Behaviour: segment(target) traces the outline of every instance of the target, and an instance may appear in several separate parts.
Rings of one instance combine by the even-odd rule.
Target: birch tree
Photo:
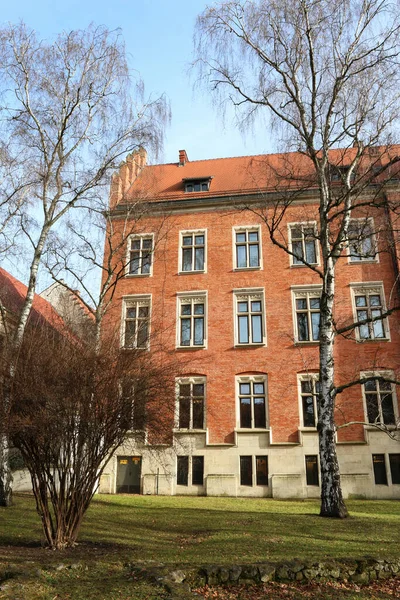
[[[398,178],[398,155],[393,145],[398,129],[400,83],[399,79],[400,45],[399,3],[385,0],[242,0],[220,2],[206,9],[197,19],[195,42],[196,62],[200,82],[210,88],[222,107],[232,102],[239,125],[246,130],[259,115],[265,114],[272,129],[286,151],[294,151],[302,164],[301,175],[297,164],[286,164],[280,173],[275,173],[278,183],[274,201],[267,200],[259,213],[267,226],[272,242],[293,255],[293,250],[281,228],[287,209],[307,191],[315,191],[318,205],[318,226],[314,233],[321,248],[321,267],[304,257],[299,260],[319,275],[322,286],[320,305],[318,426],[321,475],[321,516],[346,517],[347,511],[342,495],[335,440],[336,430],[334,412],[337,395],[344,390],[336,384],[334,361],[335,336],[355,331],[359,327],[373,321],[374,317],[337,329],[334,317],[335,274],[344,250],[349,247],[351,217],[361,211],[367,224],[369,207],[385,207],[397,220],[398,206],[384,193],[392,178]]]
[[[17,243],[24,246],[28,259],[29,276],[25,301],[10,340],[12,349],[8,375],[3,386],[10,388],[16,365],[15,361],[24,336],[34,296],[39,268],[51,235],[63,222],[72,209],[77,210],[82,203],[89,205],[108,193],[109,176],[123,156],[142,145],[156,151],[162,140],[163,127],[168,117],[168,108],[164,98],[145,98],[142,80],[134,80],[127,61],[123,42],[118,32],[110,32],[106,28],[92,26],[85,30],[60,34],[53,42],[40,40],[34,32],[21,24],[0,29],[0,146],[7,151],[7,163],[13,166],[2,180],[0,205],[20,233]],[[7,505],[11,498],[11,485],[8,464],[8,449],[6,431],[0,431],[1,444],[0,467],[0,504]],[[9,411],[9,392],[5,389],[2,409],[4,418]]]

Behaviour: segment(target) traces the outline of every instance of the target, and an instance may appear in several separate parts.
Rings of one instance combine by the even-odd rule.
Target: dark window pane
[[[389,454],[390,470],[391,472],[392,484],[400,484],[400,454]]]
[[[252,323],[252,342],[255,343],[261,343],[262,341],[262,325],[261,316],[259,315],[253,315],[251,319]]]
[[[201,191],[208,191],[208,183],[202,183],[201,186]]]
[[[300,298],[302,299],[296,299],[296,309],[298,310],[302,310],[307,309],[307,301],[308,300]]]
[[[194,186],[194,191],[197,192],[201,190],[201,184],[199,183],[195,183]]]
[[[184,397],[179,399],[179,428],[188,429],[190,426],[190,397]]]
[[[310,308],[315,310],[320,308],[320,298],[310,298]]]
[[[204,384],[194,384],[193,387],[193,396],[204,396]]]
[[[181,319],[181,345],[184,346],[189,346],[190,344],[191,328],[191,320],[189,319]]]
[[[190,396],[190,384],[180,384],[179,388],[179,392],[180,396]]]
[[[315,264],[317,262],[316,259],[315,245],[314,241],[307,241],[306,244],[306,258],[307,262],[311,264]]]
[[[259,265],[259,248],[258,244],[253,244],[249,246],[249,266],[252,267],[258,267]]]
[[[261,485],[268,486],[268,456],[256,456],[256,484]]]
[[[236,243],[245,243],[246,241],[246,234],[244,233],[237,233],[236,236]]]
[[[149,311],[149,307],[147,306],[140,306],[138,311],[138,315],[140,318],[144,318],[148,317]]]
[[[319,484],[318,464],[318,460],[316,455],[309,455],[305,457],[306,469],[306,481],[307,485],[318,486]]]
[[[383,422],[387,425],[395,425],[395,417],[393,404],[392,393],[386,393],[381,395],[381,405],[383,418]]]
[[[251,311],[254,312],[261,312],[261,302],[259,301],[252,301],[251,304]]]
[[[193,399],[193,423],[192,427],[195,429],[203,429],[204,427],[204,418],[203,399]]]
[[[249,398],[241,398],[240,401],[240,427],[243,428],[251,428],[251,399]]]
[[[183,246],[188,246],[192,245],[193,236],[184,236],[183,239]]]
[[[204,270],[204,248],[196,248],[195,251],[195,270]]]
[[[246,248],[246,246],[237,246],[237,268],[243,268],[247,267]]]
[[[299,341],[308,341],[309,339],[309,334],[308,321],[307,314],[303,313],[298,313],[297,315],[298,333],[298,337]]]
[[[313,338],[312,338],[314,341],[319,340],[320,318],[320,313],[312,313],[311,316],[312,328],[312,332]]]
[[[367,306],[366,297],[364,296],[356,296],[355,302],[356,300],[356,306],[359,307],[365,307]]]
[[[372,379],[366,381],[364,385],[367,392],[368,391],[376,391],[377,389],[377,384],[376,380]]]
[[[181,315],[191,315],[191,308],[192,310],[191,304],[182,304],[181,309]]]
[[[152,248],[152,239],[150,238],[145,238],[144,240],[143,238],[143,243],[142,245],[143,249],[147,249],[147,250]]]
[[[135,252],[131,252],[130,266],[129,270],[130,274],[138,274],[139,270],[139,254]]]
[[[238,312],[247,312],[248,310],[248,303],[246,302],[239,302],[238,305]]]
[[[198,245],[204,245],[204,235],[196,235],[195,238],[195,244]]]
[[[368,420],[369,423],[374,423],[379,421],[379,413],[377,395],[375,394],[368,394],[367,392],[366,397],[366,401]]]
[[[315,427],[315,417],[313,397],[311,396],[303,396],[302,400],[303,408],[303,419],[304,427]]]
[[[312,393],[312,384],[311,380],[303,380],[301,383],[301,389],[303,393]]]
[[[140,239],[136,239],[138,240],[133,240],[131,244],[131,249],[134,250],[140,250]]]
[[[185,271],[191,271],[192,269],[192,248],[184,248],[183,251],[183,263],[182,270]]]
[[[293,242],[292,243],[292,251],[295,256],[293,258],[293,263],[296,264],[303,264],[302,257],[303,259],[303,253],[302,242],[300,241],[295,241]]]
[[[203,485],[204,473],[204,456],[192,456],[192,485]]]
[[[143,255],[142,264],[142,274],[146,274],[150,273],[151,259],[151,254],[145,254]]]
[[[253,387],[254,394],[261,395],[259,394],[264,394],[264,383],[255,383],[254,382]]]
[[[204,313],[204,304],[195,304],[194,307],[194,314],[197,315],[203,315]]]
[[[240,383],[240,394],[242,395],[246,395],[250,394],[250,384],[248,383]]]
[[[249,242],[258,242],[258,232],[249,232],[248,234],[248,238]]]
[[[373,465],[375,484],[380,485],[387,485],[387,477],[385,459],[385,454],[373,454],[372,457],[373,461]]]
[[[197,318],[195,319],[194,320],[194,344],[197,345],[203,345],[204,343],[204,318]]]
[[[252,456],[240,456],[240,484],[247,486],[252,486]]]
[[[187,486],[188,484],[188,475],[189,457],[187,456],[178,456],[177,459],[177,484],[179,485],[183,485]]]
[[[265,403],[265,399],[261,397],[255,397],[254,400],[254,426],[260,428],[266,428],[266,418]]]
[[[141,348],[146,347],[148,339],[148,322],[146,321],[141,321],[138,329],[137,344],[138,348]]]
[[[249,343],[248,319],[248,317],[246,316],[240,316],[238,317],[239,325],[239,343]]]

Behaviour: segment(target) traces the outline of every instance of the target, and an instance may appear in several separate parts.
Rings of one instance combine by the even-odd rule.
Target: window
[[[260,229],[257,225],[256,227],[236,228],[234,229],[235,251],[235,269],[259,268],[261,264],[260,239]]]
[[[291,260],[293,266],[305,266],[306,263],[313,265],[318,263],[316,236],[316,226],[314,223],[310,224],[291,224],[289,225],[291,249],[292,253]]]
[[[235,290],[235,312],[236,316],[235,331],[235,344],[240,345],[265,344],[264,304],[264,295],[263,290]]]
[[[348,247],[349,259],[351,263],[357,263],[369,261],[376,261],[377,256],[375,235],[373,233],[374,227],[373,220],[369,218],[367,219],[352,219],[350,222],[348,232]]]
[[[205,257],[206,245],[206,231],[188,231],[186,232],[181,232],[180,259],[179,272],[204,272],[206,261]]]
[[[204,456],[177,456],[177,485],[189,486],[188,485],[190,478],[193,485],[204,485]]]
[[[197,179],[190,179],[188,178],[183,180],[185,184],[185,192],[189,193],[196,192],[201,192],[208,191],[210,187],[211,177],[207,178]]]
[[[319,340],[320,316],[320,286],[307,289],[295,289],[293,292],[294,296],[295,320],[295,336],[296,342],[315,342]]]
[[[317,421],[317,399],[320,387],[317,375],[301,375],[299,378],[300,394],[302,418],[303,422],[303,427],[316,427]]]
[[[145,429],[146,421],[146,409],[147,399],[145,389],[140,389],[140,384],[136,389],[131,379],[125,378],[120,383],[121,417],[121,421],[126,429],[133,431],[142,431]]]
[[[151,275],[153,244],[153,234],[144,234],[139,235],[130,236],[129,241],[129,264],[128,275]]]
[[[240,485],[247,486],[253,486],[254,484],[258,486],[268,486],[268,456],[240,456]],[[253,463],[255,463],[255,470],[253,467]],[[255,475],[255,482],[254,479],[254,473]]]
[[[148,348],[149,344],[149,330],[150,308],[150,296],[141,296],[135,297],[124,298],[123,310],[124,314],[122,344],[124,348]]]
[[[305,455],[306,477],[306,481],[307,485],[314,486],[319,486],[318,460],[317,455]]]
[[[188,378],[177,381],[178,412],[177,423],[179,429],[204,429],[205,383],[205,378]]]
[[[192,485],[203,485],[204,475],[204,456],[192,456]]]
[[[239,377],[237,381],[238,385],[239,413],[239,424],[240,428],[261,428],[265,429],[267,427],[266,408],[266,376],[250,376],[248,377]]]
[[[392,483],[393,484],[400,484],[400,454],[389,454],[389,460]]]
[[[189,465],[189,456],[177,456],[177,484],[186,486],[188,485]]]
[[[373,454],[372,456],[374,476],[376,486],[377,485],[388,485],[387,476],[385,458],[385,454]]]
[[[355,318],[355,322],[361,322],[368,319],[377,319],[366,323],[359,325],[356,330],[357,339],[362,340],[376,340],[388,338],[388,331],[387,320],[378,318],[385,312],[383,286],[379,284],[375,285],[361,284],[354,284],[352,288]]]
[[[178,320],[177,343],[178,347],[190,347],[194,348],[199,347],[204,347],[206,344],[206,292],[198,292],[194,294],[182,293],[178,293]]]
[[[393,386],[390,382],[374,379],[370,379],[363,384],[363,388],[365,400],[367,419],[370,424],[382,423],[386,425],[395,425],[396,419],[395,413],[394,392]],[[386,374],[382,374],[383,379]]]

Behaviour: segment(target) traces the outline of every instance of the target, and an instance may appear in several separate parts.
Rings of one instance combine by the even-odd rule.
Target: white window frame
[[[316,384],[319,380],[319,373],[300,373],[297,375],[298,393],[299,408],[300,422],[300,427],[306,431],[317,431],[318,414]],[[312,395],[313,401],[313,407],[315,418],[315,426],[306,426],[304,423],[303,398],[303,394],[301,384],[305,381],[310,381],[312,384],[312,392],[306,396]]]
[[[181,349],[186,349],[190,350],[203,349],[207,349],[208,319],[208,310],[207,293],[206,289],[201,291],[179,292],[177,294],[176,335],[176,348]],[[186,316],[181,315],[181,305],[190,303],[192,307],[196,304],[204,304],[204,314],[198,316],[203,316],[204,323],[203,330],[203,344],[194,344],[194,327],[193,325],[195,317],[193,309],[192,309],[190,317],[191,321],[191,328],[190,345],[181,345],[181,318]]]
[[[260,431],[264,432],[269,430],[268,392],[268,379],[267,374],[251,375],[247,375],[239,375],[235,377],[236,411],[237,416],[236,421],[236,430],[249,432]],[[254,397],[252,385],[254,383],[264,383],[265,413],[265,427],[255,427],[254,422]],[[249,383],[251,387],[251,391],[250,395],[251,399],[251,428],[245,428],[241,427],[240,412],[240,398],[243,394],[240,394],[240,383]]]
[[[178,264],[178,272],[180,275],[197,274],[202,274],[207,273],[207,229],[194,229],[192,230],[184,230],[179,232],[179,241]],[[193,269],[188,271],[183,271],[183,238],[190,235],[193,236],[193,240],[196,235],[204,235],[204,265],[202,270],[197,270]],[[192,256],[192,266],[194,266],[195,254],[193,251]],[[194,243],[190,248],[195,248]]]
[[[381,306],[383,314],[387,311],[383,282],[368,282],[356,283],[354,282],[350,284],[354,323],[358,321],[357,314],[357,309],[361,309],[365,307],[356,307],[356,296],[367,296],[379,295],[381,299]],[[370,334],[372,333],[371,337],[365,338],[360,336],[359,327],[355,327],[355,340],[361,343],[369,342],[385,342],[390,341],[389,318],[384,316],[382,319],[377,319],[377,322],[382,321],[382,325],[384,330],[384,337],[376,337],[373,333],[373,328],[374,322],[367,323]],[[366,307],[367,313],[369,313],[369,306]]]
[[[310,296],[311,297],[316,297],[321,295],[322,287],[320,284],[313,284],[309,285],[299,285],[291,286],[292,302],[292,310],[294,330],[294,338],[296,344],[309,344],[318,345],[320,340],[315,340],[311,339],[307,340],[299,340],[298,329],[297,314],[296,303],[296,299],[307,298],[307,303]],[[307,310],[308,318],[308,322],[309,332],[312,332],[310,315],[312,311]]]
[[[144,233],[136,234],[128,235],[127,246],[126,267],[125,272],[126,277],[151,277],[153,274],[154,250],[154,233]],[[149,273],[130,273],[131,253],[131,246],[132,242],[136,240],[140,240],[140,263],[142,268],[142,259],[143,249],[142,247],[143,239],[148,239],[150,238],[152,242],[150,264],[150,268]]]
[[[187,432],[204,432],[206,429],[206,409],[207,387],[206,376],[194,376],[192,377],[177,377],[175,381],[175,396],[176,400],[175,407],[175,423],[174,427],[176,432],[184,433]],[[179,418],[180,416],[179,411],[180,385],[191,385],[190,406],[189,428],[181,428],[179,425]],[[197,384],[201,384],[204,386],[203,403],[203,428],[194,428],[193,425],[193,385]]]
[[[288,223],[288,230],[289,248],[291,252],[293,252],[292,243],[292,229],[301,229],[302,233],[302,242],[303,256],[305,256],[305,250],[304,229],[314,229],[314,235],[317,236],[317,221],[308,221],[306,222],[292,222]],[[315,263],[303,263],[301,262],[297,263],[295,262],[293,254],[290,254],[290,266],[296,268],[301,267],[299,268],[305,267],[309,264],[315,266],[320,266],[320,256],[318,240],[316,236],[314,241],[316,261]]]
[[[267,346],[266,317],[264,288],[240,288],[233,290],[233,309],[234,321],[234,343],[235,347],[263,346]],[[247,343],[239,343],[238,309],[238,302],[241,302],[261,301],[261,313],[262,335],[262,342],[257,342],[250,341]],[[252,313],[250,310],[247,314],[250,316],[250,322]],[[249,339],[253,336],[249,335]]]
[[[371,217],[364,218],[351,218],[349,224],[349,231],[352,224],[360,224],[360,229],[364,226],[369,226],[371,231],[371,235],[366,237],[371,237],[371,245],[375,252],[375,257],[363,257],[357,258],[353,255],[352,257],[351,253],[350,240],[348,239],[347,245],[347,249],[348,263],[351,265],[357,265],[369,263],[379,263],[379,255],[376,236],[375,232],[374,219]]]
[[[391,371],[366,371],[360,373],[360,378],[370,378],[374,376],[378,376],[389,379],[395,379],[394,373]],[[395,384],[391,383],[391,390],[395,423],[398,423],[399,419],[398,404]],[[378,399],[378,407],[379,415],[381,420],[376,422],[383,425],[389,429],[396,427],[396,424],[392,425],[386,425],[384,422],[382,413],[381,398],[380,382],[377,380],[378,391],[377,389]],[[368,415],[366,395],[365,384],[361,385],[366,427],[375,429],[374,425],[369,422]]]
[[[253,225],[235,226],[232,229],[232,235],[233,269],[235,271],[257,271],[263,269],[262,238],[262,232],[260,224]],[[248,234],[253,232],[257,232],[258,236],[259,262],[259,266],[252,266],[240,267],[237,266],[236,238],[236,234],[245,233],[246,235],[246,262],[249,263],[249,247],[253,243],[248,241]],[[237,245],[243,245],[242,243]]]
[[[121,334],[120,339],[120,346],[126,350],[137,349],[150,350],[151,324],[151,306],[152,298],[150,293],[145,295],[135,295],[123,296],[122,301],[122,309],[121,326],[120,330]],[[127,315],[127,309],[132,307],[134,304],[137,309],[141,306],[148,306],[148,332],[146,345],[142,347],[137,347],[136,345],[130,346],[125,346],[125,335]],[[136,327],[136,343],[137,341],[137,333],[138,329]]]

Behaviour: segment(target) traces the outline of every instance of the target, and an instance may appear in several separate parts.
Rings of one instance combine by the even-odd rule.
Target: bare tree
[[[38,512],[40,516],[47,545],[55,550],[74,545],[85,513],[96,490],[103,470],[116,449],[126,438],[129,431],[149,429],[153,435],[164,436],[171,431],[170,424],[173,407],[170,402],[173,392],[169,366],[161,364],[156,355],[133,349],[126,351],[119,348],[114,339],[108,339],[101,351],[73,337],[70,332],[42,326],[28,326],[20,350],[20,355],[12,382],[12,394],[10,437],[19,450],[30,473]],[[170,419],[160,418],[160,411],[165,418],[169,411]]]
[[[392,146],[398,123],[400,86],[399,76],[400,48],[399,3],[386,0],[297,0],[242,0],[220,2],[204,11],[198,18],[195,41],[200,81],[209,86],[223,105],[232,101],[242,129],[265,110],[275,133],[283,140],[285,150],[294,150],[275,173],[276,187],[259,212],[267,227],[272,241],[319,275],[321,282],[319,341],[320,390],[318,400],[318,423],[321,476],[321,516],[346,517],[347,511],[342,495],[335,441],[336,428],[334,412],[337,395],[344,390],[337,385],[334,366],[334,338],[380,319],[373,316],[339,328],[335,322],[335,272],[345,249],[352,246],[351,217],[362,217],[365,227],[372,210],[381,208],[391,212],[391,218],[397,220],[398,204],[391,192],[399,170],[397,148]],[[282,227],[287,209],[296,201],[302,200],[306,193],[313,194],[318,205],[318,227],[312,234],[319,241],[322,259],[320,268],[304,254],[300,257],[289,243]],[[364,234],[359,231],[357,236],[360,241]]]
[[[118,32],[109,32],[106,28],[92,26],[85,30],[63,33],[53,42],[40,41],[23,23],[0,30],[0,79],[1,83],[0,126],[1,148],[8,150],[2,173],[0,206],[20,235],[14,242],[27,246],[29,274],[26,298],[10,340],[15,360],[9,360],[9,377],[5,378],[4,387],[10,388],[16,365],[15,361],[24,336],[34,296],[38,271],[51,233],[58,229],[69,212],[84,203],[88,206],[107,193],[105,187],[120,158],[143,144],[156,151],[162,140],[163,125],[170,115],[164,98],[145,98],[141,79],[133,83],[126,57],[123,42]],[[0,430],[0,505],[10,503],[11,489],[6,432]],[[9,409],[6,390],[2,409],[6,414]],[[5,239],[11,239],[5,231]]]

